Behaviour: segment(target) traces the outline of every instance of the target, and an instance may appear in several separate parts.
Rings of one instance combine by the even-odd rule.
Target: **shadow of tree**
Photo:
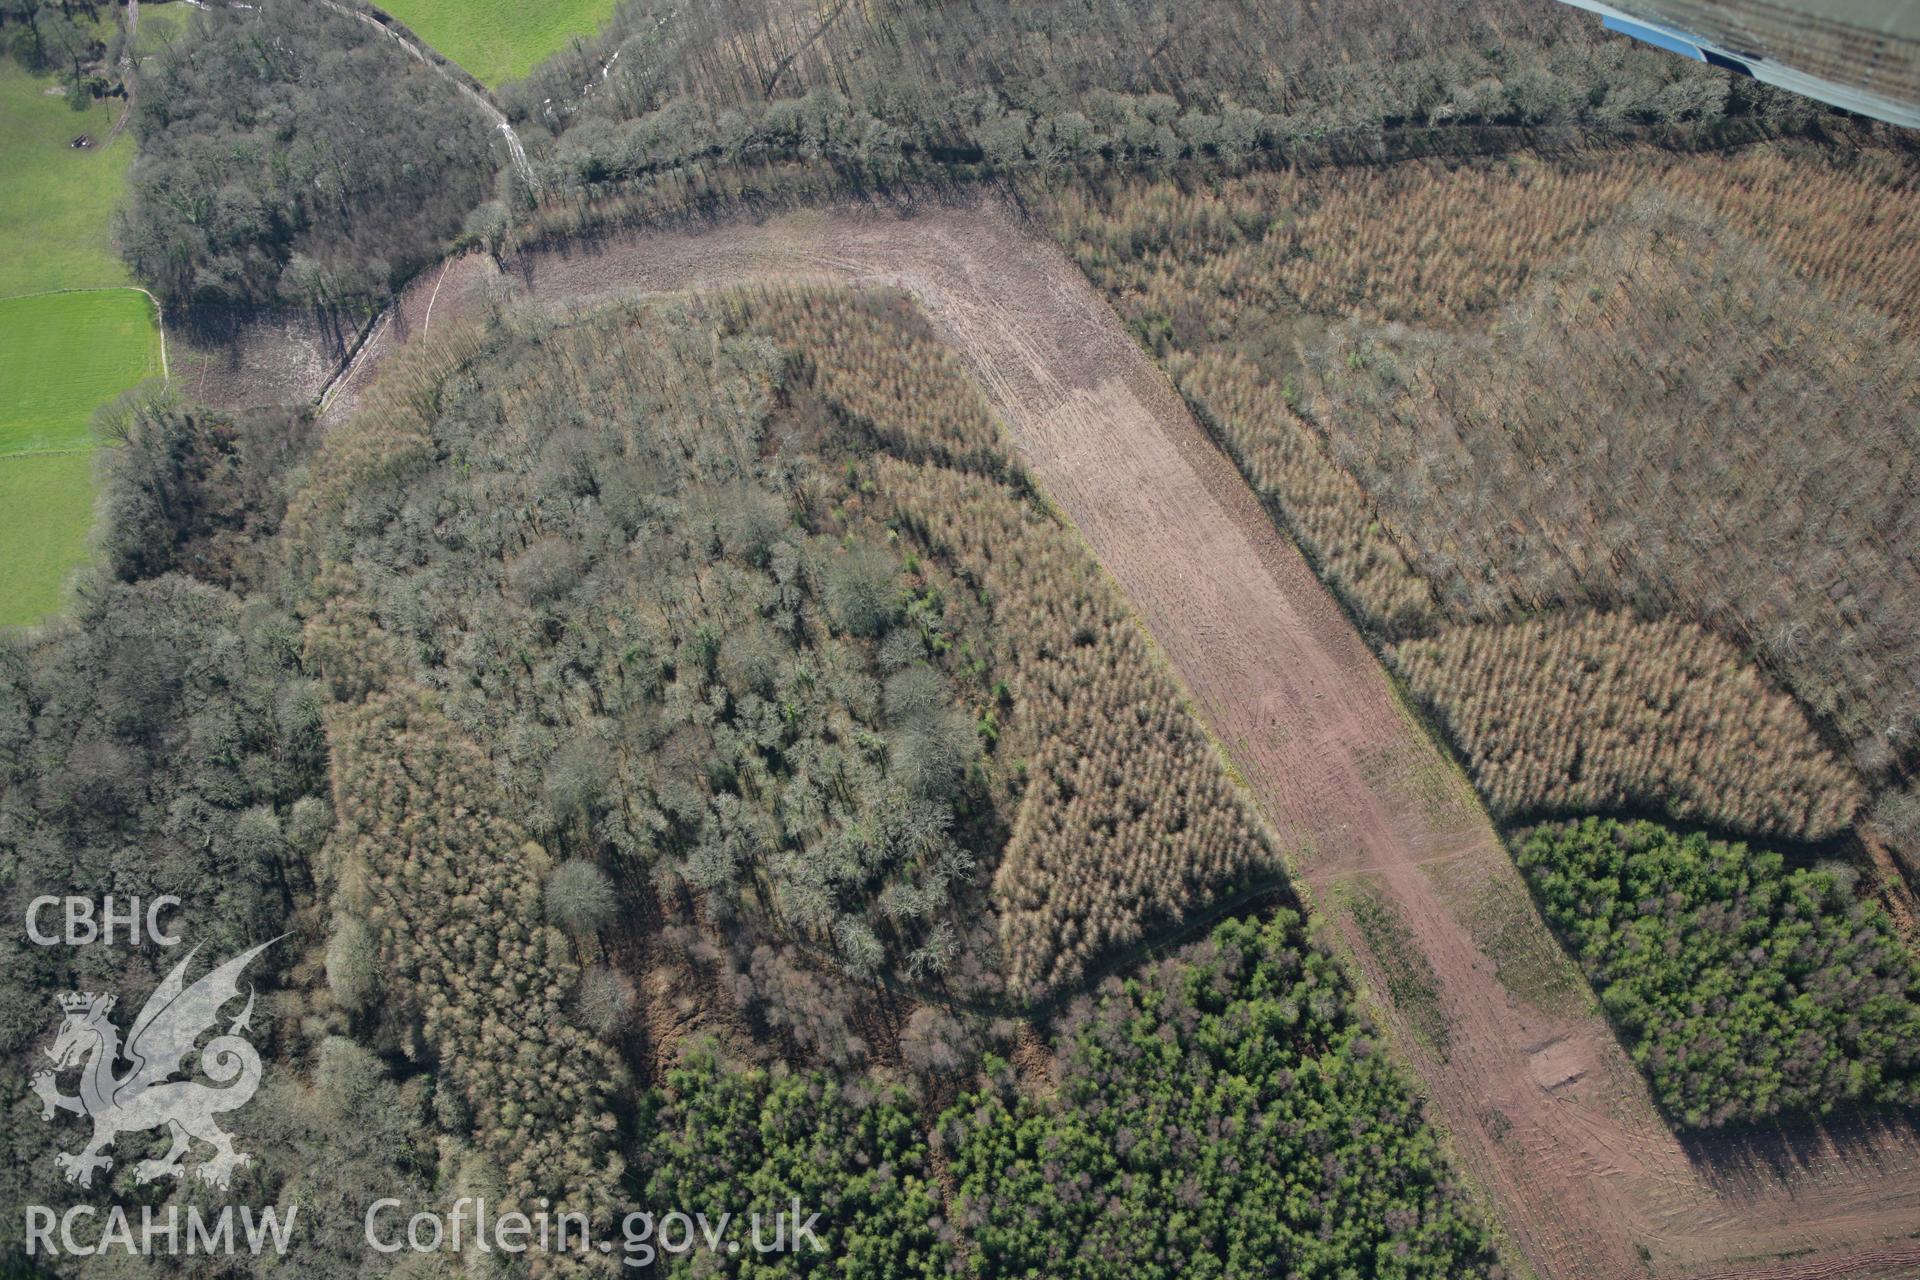
[[[1736,1194],[1759,1183],[1792,1183],[1839,1164],[1895,1178],[1917,1176],[1913,1159],[1920,1138],[1920,1116],[1909,1110],[1886,1109],[1819,1118],[1790,1119],[1777,1125],[1722,1131],[1680,1131],[1677,1136],[1684,1152],[1700,1176],[1722,1194]]]

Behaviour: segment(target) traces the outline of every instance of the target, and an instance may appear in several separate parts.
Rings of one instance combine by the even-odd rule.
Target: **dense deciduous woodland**
[[[132,583],[103,584],[83,591],[72,619],[40,638],[0,639],[0,844],[5,848],[5,902],[15,924],[0,943],[0,1048],[12,1071],[5,1138],[8,1204],[55,1204],[72,1195],[51,1160],[65,1135],[42,1123],[26,1082],[47,1063],[41,1051],[62,990],[150,991],[176,958],[152,947],[36,947],[25,934],[27,903],[43,894],[183,899],[177,927],[229,955],[278,932],[296,901],[312,893],[312,863],[333,821],[325,796],[327,753],[318,692],[302,677],[297,664],[299,623],[264,600],[245,600],[209,583],[174,575]],[[256,1018],[263,1053],[277,1045],[291,1010],[266,1002]]]
[[[1235,2],[1200,9],[1153,0],[942,5],[836,5],[819,12],[763,3],[700,11],[628,0],[599,39],[557,57],[517,89],[509,108],[530,127],[557,135],[543,166],[550,198],[561,201],[630,180],[674,176],[686,168],[805,160],[839,168],[848,177],[930,173],[956,165],[1005,174],[1119,165],[1154,169],[1188,158],[1235,164],[1297,142],[1390,127],[1709,122],[1755,114],[1785,125],[1809,118],[1803,102],[1623,43],[1599,39],[1591,23],[1558,7],[1513,3],[1435,7],[1414,13],[1397,4],[1299,6],[1282,18],[1265,5]]]
[[[123,254],[137,275],[169,304],[341,304],[379,298],[445,249],[471,210],[492,193],[494,164],[484,118],[450,84],[371,27],[323,4],[264,0],[257,6],[215,7],[196,13],[190,35],[144,63],[132,119],[139,152],[131,176],[132,198],[117,232]]]
[[[1718,1125],[1805,1110],[1822,1112],[1860,1102],[1912,1104],[1920,1094],[1920,968],[1876,904],[1855,894],[1855,873],[1841,866],[1787,870],[1780,855],[1654,825],[1590,819],[1535,829],[1517,851],[1549,919],[1568,941],[1668,1113],[1689,1126]]]

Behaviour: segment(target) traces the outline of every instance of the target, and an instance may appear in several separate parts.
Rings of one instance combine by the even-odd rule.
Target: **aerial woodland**
[[[1776,89],[1610,36],[1566,5],[1119,1],[686,6],[631,0],[523,79],[489,87],[352,5],[274,0],[202,10],[122,63],[105,9],[0,0],[0,46],[85,104],[121,100],[137,148],[115,234],[124,265],[203,354],[268,310],[325,328],[349,372],[296,403],[212,407],[157,379],[99,410],[98,524],[63,615],[0,634],[0,904],[18,919],[38,894],[181,896],[183,928],[212,955],[273,937],[251,1029],[270,1072],[235,1137],[257,1154],[233,1194],[304,1207],[296,1257],[235,1260],[233,1275],[362,1275],[365,1187],[423,1209],[460,1195],[580,1213],[609,1236],[627,1210],[822,1208],[826,1255],[669,1254],[671,1275],[1499,1277],[1528,1273],[1527,1240],[1504,1232],[1506,1113],[1436,1119],[1468,989],[1577,1025],[1616,1059],[1658,1141],[1783,1140],[1920,1105],[1920,983],[1909,908],[1920,865],[1920,170],[1909,142]],[[1285,554],[1432,769],[1343,849],[1274,806],[1082,532],[1026,463],[951,318],[901,287],[811,281],[537,302],[535,254],[836,201],[911,211],[948,198],[992,202],[1089,296],[1249,513],[1248,544]],[[0,935],[1,1251],[18,1247],[19,1205],[77,1205],[29,1090],[58,990],[150,991],[173,957],[135,950],[43,948]],[[1412,808],[1460,839],[1476,893],[1512,888],[1497,925],[1411,915],[1372,855]],[[186,1204],[195,1188],[136,1183],[131,1138],[107,1190],[128,1203]],[[532,1276],[618,1275],[617,1258],[552,1255]],[[1461,954],[1500,954],[1472,989],[1444,962],[1456,922]],[[1510,960],[1524,958],[1562,992],[1535,1004]],[[113,1258],[115,1276],[175,1275],[162,1260]]]

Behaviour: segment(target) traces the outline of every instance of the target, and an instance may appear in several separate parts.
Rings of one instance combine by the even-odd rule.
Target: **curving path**
[[[1596,1011],[1538,1008],[1508,992],[1459,886],[1524,894],[1510,860],[1464,780],[1399,704],[1380,666],[1293,546],[1283,538],[1156,368],[1065,256],[996,205],[983,203],[904,218],[866,208],[807,212],[702,231],[645,233],[525,252],[507,276],[477,254],[422,275],[337,378],[324,417],[347,415],[378,364],[432,321],[443,325],[506,290],[551,303],[789,277],[890,284],[909,290],[976,373],[1029,467],[1114,576],[1290,848],[1296,873],[1325,899],[1320,914],[1342,932],[1376,990],[1384,990],[1380,963],[1344,906],[1343,888],[1361,875],[1395,908],[1435,971],[1450,1047],[1437,1053],[1390,1012],[1401,1046],[1430,1093],[1432,1113],[1450,1133],[1460,1165],[1490,1194],[1512,1246],[1540,1275],[1568,1280],[1719,1276],[1793,1280],[1843,1276],[1920,1276],[1920,1146],[1908,1126],[1805,1129],[1778,1143],[1686,1150],[1654,1111],[1643,1082]],[[1565,964],[1530,907],[1506,924]]]

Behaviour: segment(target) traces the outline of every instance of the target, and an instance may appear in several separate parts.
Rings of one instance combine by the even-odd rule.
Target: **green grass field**
[[[32,76],[10,59],[0,59],[0,175],[0,289],[0,297],[65,288],[84,288],[130,284],[129,274],[112,249],[111,214],[125,187],[125,175],[134,150],[130,132],[103,146],[118,106],[98,102],[77,113],[69,108],[64,95],[49,96],[46,89],[59,87],[55,78]],[[82,133],[96,140],[93,148],[75,149],[69,144]]]
[[[0,456],[0,594],[0,626],[36,622],[61,608],[65,578],[85,559],[86,541],[93,514],[92,449],[62,453]]]
[[[0,625],[34,622],[58,608],[64,579],[87,558],[86,539],[94,508],[91,419],[96,407],[161,370],[160,343],[151,301],[132,288],[0,298],[0,556]]]
[[[91,418],[96,409],[122,391],[162,371],[160,339],[152,302],[135,289],[111,242],[112,211],[124,193],[134,143],[129,132],[106,144],[120,104],[96,103],[74,112],[54,76],[34,76],[9,59],[0,60],[0,293],[0,626],[38,621],[59,608],[65,579],[86,557],[94,500]],[[142,21],[143,44],[171,23]],[[70,144],[82,134],[96,145],[77,149]]]
[[[591,35],[612,12],[614,0],[547,0],[543,3],[527,3],[522,0],[381,0],[382,6],[443,55],[452,60],[490,88],[526,76],[538,62],[566,47],[575,36]]]
[[[88,424],[95,409],[122,391],[162,371],[152,302],[132,288],[0,299],[0,429],[0,455],[86,447],[92,443]]]

